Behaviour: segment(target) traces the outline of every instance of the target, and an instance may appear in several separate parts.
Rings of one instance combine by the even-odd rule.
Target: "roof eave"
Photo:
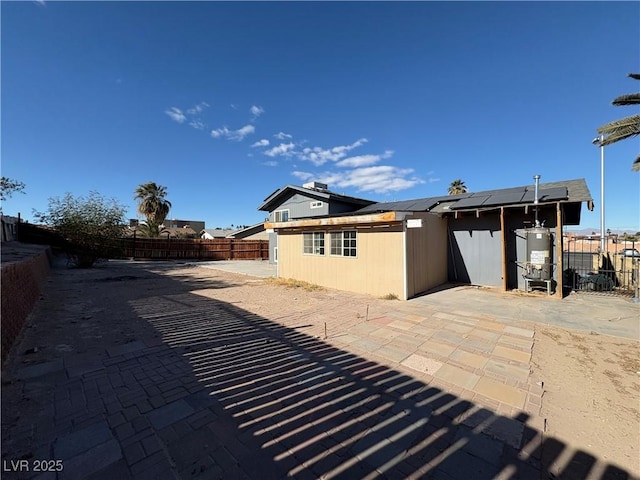
[[[407,216],[408,212],[402,212],[392,211],[383,213],[356,215],[350,215],[330,217],[301,219],[284,222],[265,222],[265,229],[282,230],[297,228],[314,227],[347,225],[362,224],[370,224],[385,223],[401,221]]]

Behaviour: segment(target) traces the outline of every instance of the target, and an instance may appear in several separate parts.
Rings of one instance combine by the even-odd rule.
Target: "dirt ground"
[[[532,359],[532,368],[544,381],[545,393],[543,399],[541,413],[546,420],[546,434],[565,442],[569,446],[595,454],[603,461],[620,465],[636,475],[640,475],[640,342],[621,338],[585,333],[547,326],[537,326]],[[566,463],[568,459],[561,456],[556,463]]]
[[[541,413],[546,420],[546,435],[556,438],[571,447],[591,453],[603,462],[615,464],[640,477],[640,345],[638,341],[568,330],[546,325],[537,325],[531,367],[533,374],[545,382]],[[186,291],[225,302],[315,336],[324,337],[324,321],[339,319],[340,328],[346,329],[362,321],[365,316],[373,318],[400,306],[402,302],[337,291],[284,284],[258,278],[191,266],[167,268],[157,265],[148,270],[141,268],[137,283],[139,288],[147,288],[145,280],[152,272],[178,280]],[[77,353],[105,340],[92,333],[94,326],[107,317],[114,319],[112,334],[124,339],[129,338],[145,339],[147,335],[137,326],[118,321],[118,309],[114,305],[100,304],[99,298],[89,303],[83,301],[83,291],[104,288],[105,282],[120,284],[117,265],[112,264],[103,274],[104,279],[93,279],[97,273],[78,270],[71,274],[76,277],[67,288],[73,288],[77,301],[73,305],[59,306],[54,299],[46,299],[52,309],[58,309],[67,321],[78,325],[83,334]],[[67,343],[60,332],[40,332],[50,336],[61,356]],[[37,363],[43,352],[40,345],[25,361]],[[38,346],[35,339],[33,344],[23,341],[19,346],[21,354]],[[566,466],[569,459],[562,455],[551,462]],[[156,295],[161,295],[163,287],[154,286]],[[126,289],[122,289],[123,298],[127,296]],[[328,332],[329,336],[338,332]]]

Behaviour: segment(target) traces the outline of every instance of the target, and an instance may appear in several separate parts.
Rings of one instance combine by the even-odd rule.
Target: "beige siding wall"
[[[407,294],[409,298],[447,282],[448,278],[447,265],[447,225],[446,220],[432,214],[426,213],[422,214],[415,214],[407,218],[414,219],[422,219],[422,228],[408,228],[406,233],[407,263]]]
[[[330,256],[329,228],[309,229],[304,232],[325,231],[325,256],[303,255],[303,230],[290,232],[282,230],[278,233],[278,275],[283,278],[292,278],[331,288],[379,296],[394,294],[404,300],[403,236],[402,226],[398,224],[389,227],[357,228],[357,258]]]
[[[268,234],[266,231],[262,231],[255,234],[249,235],[250,236],[241,237],[241,239],[248,240],[268,240],[269,238]]]

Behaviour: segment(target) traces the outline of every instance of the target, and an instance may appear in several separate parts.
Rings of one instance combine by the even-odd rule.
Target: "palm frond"
[[[614,121],[602,126],[597,129],[598,133],[605,135],[602,145],[608,145],[624,139],[632,137],[640,134],[640,115],[632,115],[634,116],[627,117],[617,121]]]
[[[640,80],[640,73],[630,73],[629,72],[628,77],[638,80]]]
[[[635,160],[633,164],[632,165],[632,170],[635,171],[640,171],[640,154]]]
[[[623,95],[618,97],[613,100],[612,104],[616,106],[636,105],[640,103],[640,91],[639,93],[629,94]]]

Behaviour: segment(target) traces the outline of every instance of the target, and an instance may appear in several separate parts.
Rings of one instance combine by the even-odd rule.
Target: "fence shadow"
[[[129,478],[143,472],[151,479],[173,472],[182,478],[306,479],[331,478],[350,479],[391,478],[476,479],[510,478],[627,479],[631,474],[584,451],[574,451],[561,441],[546,436],[526,424],[528,417],[523,413],[511,419],[398,371],[336,347],[330,343],[229,304],[208,297],[193,289],[203,288],[139,265],[134,268],[119,266],[117,275],[93,274],[99,277],[138,276],[147,289],[134,286],[137,280],[107,281],[110,287],[100,293],[127,306],[131,317],[160,335],[159,343],[141,342],[115,347],[105,346],[110,356],[98,368],[75,375],[67,368],[67,378],[56,382],[54,399],[64,398],[65,392],[81,391],[85,404],[53,408],[56,423],[67,425],[67,429],[53,429],[48,437],[35,437],[36,443],[51,448],[81,430],[106,421],[124,457],[93,473],[103,478]],[[138,442],[147,458],[135,458],[129,453]],[[16,455],[20,454],[8,443],[3,429],[3,451]]]

